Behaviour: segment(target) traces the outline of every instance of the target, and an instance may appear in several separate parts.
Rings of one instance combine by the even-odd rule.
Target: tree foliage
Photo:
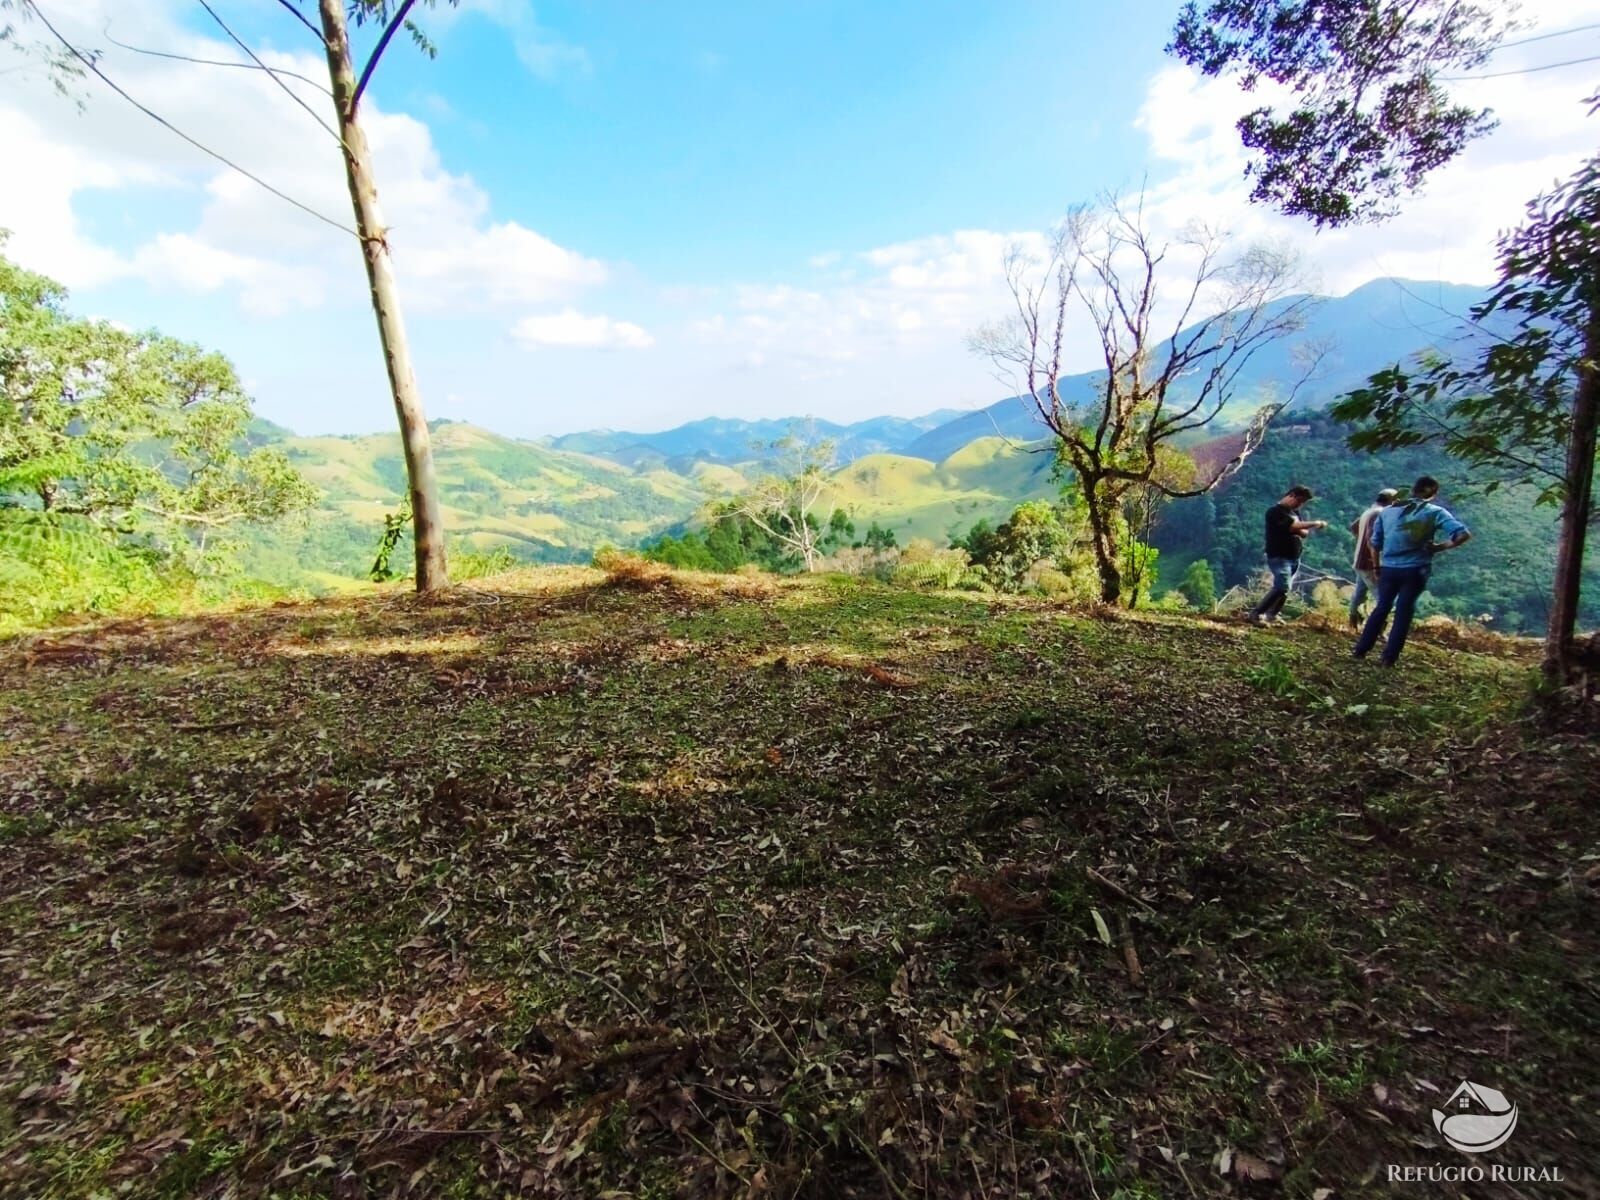
[[[1586,358],[1585,335],[1600,302],[1600,159],[1597,155],[1558,187],[1528,202],[1525,224],[1499,239],[1499,283],[1470,314],[1477,332],[1464,353],[1452,356],[1431,353],[1410,364],[1398,364],[1373,375],[1366,386],[1344,397],[1330,409],[1337,418],[1359,424],[1349,443],[1364,450],[1433,443],[1476,468],[1479,480],[1490,491],[1509,481],[1535,485],[1539,503],[1562,504],[1568,492],[1564,455],[1572,433],[1572,399]],[[1488,323],[1512,329],[1504,336],[1489,332]]]
[[[1209,612],[1216,604],[1216,580],[1209,561],[1202,558],[1191,563],[1180,580],[1176,589],[1193,608]]]
[[[813,422],[797,422],[786,434],[763,447],[768,472],[753,483],[735,502],[735,510],[794,556],[806,571],[814,571],[827,548],[823,542],[831,534],[837,543],[844,535],[848,519],[829,499],[828,477],[838,459],[836,442],[819,436]]]
[[[59,96],[75,100],[81,108],[82,102],[76,99],[74,88],[85,74],[84,61],[59,42],[29,36],[25,26],[33,16],[29,0],[0,0],[0,48],[8,49],[42,68]],[[91,63],[99,56],[95,50],[79,50]]]
[[[88,571],[138,561],[158,568],[163,562],[188,571],[213,571],[231,561],[236,526],[271,521],[311,506],[316,494],[280,451],[248,445],[251,408],[227,359],[153,331],[134,332],[67,314],[61,286],[0,256],[0,522],[5,556],[18,563],[75,562]]]
[[[1290,93],[1287,105],[1261,105],[1240,118],[1236,126],[1251,157],[1246,171],[1254,180],[1252,199],[1310,219],[1321,228],[1391,215],[1400,196],[1415,189],[1432,170],[1456,157],[1468,142],[1494,128],[1490,112],[1454,101],[1442,85],[1441,72],[1468,70],[1482,63],[1509,26],[1505,7],[1448,0],[1213,0],[1203,5],[1192,0],[1182,9],[1168,50],[1209,76],[1234,75],[1248,92],[1266,82]]]

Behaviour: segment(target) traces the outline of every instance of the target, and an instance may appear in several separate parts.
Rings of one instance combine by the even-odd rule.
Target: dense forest
[[[1171,502],[1156,527],[1152,542],[1162,553],[1161,574],[1164,584],[1173,587],[1192,561],[1208,560],[1221,588],[1246,584],[1263,564],[1263,514],[1291,485],[1303,483],[1317,494],[1306,512],[1329,523],[1329,528],[1307,539],[1303,562],[1310,571],[1352,581],[1353,539],[1346,527],[1385,486],[1405,491],[1418,476],[1431,473],[1443,482],[1443,501],[1475,531],[1472,546],[1440,567],[1424,597],[1423,609],[1470,621],[1488,620],[1489,627],[1508,632],[1540,632],[1548,617],[1551,575],[1559,511],[1554,507],[1536,505],[1534,488],[1515,487],[1486,491],[1471,485],[1471,472],[1456,461],[1427,448],[1403,448],[1370,453],[1352,451],[1346,441],[1350,428],[1320,412],[1288,414],[1237,477],[1211,495]],[[1600,619],[1600,566],[1588,566],[1584,617],[1590,623]]]

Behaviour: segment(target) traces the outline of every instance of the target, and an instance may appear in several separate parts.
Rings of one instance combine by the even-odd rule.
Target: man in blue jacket
[[[1467,527],[1445,508],[1433,502],[1440,488],[1437,480],[1425,475],[1417,480],[1407,503],[1395,503],[1381,511],[1371,525],[1370,543],[1379,554],[1380,567],[1376,601],[1353,650],[1354,658],[1361,659],[1374,647],[1393,609],[1394,620],[1380,660],[1385,667],[1394,667],[1404,645],[1418,600],[1427,585],[1435,555],[1461,546],[1472,537]]]

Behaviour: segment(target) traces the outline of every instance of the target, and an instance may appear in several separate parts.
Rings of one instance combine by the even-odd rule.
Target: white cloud
[[[586,315],[570,308],[552,314],[528,316],[519,321],[512,329],[512,337],[524,346],[531,347],[545,346],[593,349],[645,349],[654,345],[654,338],[636,323],[615,320],[603,315]]]
[[[824,275],[811,287],[783,283],[740,286],[723,297],[723,311],[690,324],[690,334],[704,343],[743,348],[743,366],[759,363],[799,372],[810,378],[834,377],[842,363],[924,352],[933,346],[963,346],[966,335],[978,324],[1001,313],[1008,300],[1003,269],[1004,254],[1012,244],[1041,250],[1044,240],[1041,234],[964,230],[885,245],[846,257],[835,252],[817,255],[809,264]]]
[[[1600,123],[1588,117],[1584,97],[1593,91],[1592,74],[1583,67],[1479,79],[1453,85],[1463,101],[1492,109],[1500,126],[1430,178],[1419,194],[1402,199],[1399,215],[1379,224],[1314,233],[1309,223],[1282,217],[1249,201],[1245,162],[1235,123],[1244,112],[1276,98],[1263,88],[1248,96],[1227,80],[1205,80],[1183,66],[1161,70],[1151,81],[1135,125],[1145,135],[1156,163],[1146,209],[1162,229],[1175,230],[1191,219],[1203,219],[1244,239],[1287,239],[1302,247],[1327,291],[1340,294],[1378,275],[1479,284],[1493,278],[1495,236],[1520,221],[1525,201],[1571,171],[1593,148]],[[1509,47],[1493,56],[1480,73],[1512,71],[1569,58],[1593,45],[1579,37]],[[1598,0],[1548,0],[1539,7],[1537,22],[1516,37],[1565,28],[1600,14]]]
[[[1174,65],[1152,76],[1134,126],[1147,142],[1150,161],[1145,212],[1154,236],[1175,241],[1196,220],[1232,235],[1235,246],[1258,241],[1286,244],[1303,252],[1306,285],[1339,295],[1379,275],[1482,284],[1493,277],[1495,235],[1519,221],[1526,201],[1592,153],[1600,117],[1589,118],[1581,99],[1592,90],[1591,74],[1583,68],[1479,80],[1459,86],[1462,97],[1494,109],[1501,126],[1444,169],[1389,222],[1317,234],[1310,225],[1250,203],[1236,121],[1240,114],[1270,98],[1264,88],[1247,97],[1230,81],[1204,80],[1186,68]],[[1012,244],[1036,255],[1045,248],[1043,234],[970,229],[900,241],[851,254],[828,250],[811,256],[805,285],[774,281],[727,289],[686,332],[701,343],[727,348],[729,369],[762,369],[773,378],[818,379],[846,373],[839,387],[847,390],[888,362],[906,377],[936,378],[947,396],[971,394],[971,380],[988,369],[962,354],[965,336],[980,324],[1015,311],[1003,279],[1003,256]],[[1575,37],[1506,48],[1481,70],[1513,70],[1574,55]],[[1600,0],[1566,0],[1539,11],[1539,22],[1517,36],[1573,26],[1600,14]],[[1167,265],[1175,273],[1160,311],[1165,316],[1195,255],[1188,247],[1173,244]],[[1075,370],[1094,365],[1093,331],[1073,325],[1067,357]],[[1061,196],[1062,204],[1093,198]]]
[[[0,139],[7,147],[7,170],[0,174],[0,213],[15,235],[10,251],[22,262],[80,288],[135,277],[154,287],[233,295],[247,312],[269,314],[326,303],[361,304],[365,293],[358,248],[350,235],[294,207],[182,142],[91,79],[82,82],[85,111],[52,95],[42,77],[11,77],[17,84],[0,97]],[[391,246],[409,307],[418,311],[535,303],[567,298],[607,280],[606,264],[564,247],[515,221],[493,220],[489,198],[469,176],[446,169],[425,123],[404,114],[386,112],[369,96],[362,105]],[[102,60],[107,73],[144,104],[339,226],[353,223],[337,144],[271,80],[259,73],[149,59],[110,47]],[[57,22],[67,36],[93,46],[113,16],[118,40],[198,57],[237,60],[237,48],[187,31],[160,0],[129,10],[108,0],[84,0]],[[73,200],[99,189],[151,211],[109,233],[86,231],[74,212]],[[316,79],[326,65],[314,52],[260,50],[265,62]],[[310,83],[285,81],[318,114],[330,101]]]
[[[298,307],[319,304],[325,292],[325,277],[314,269],[297,267],[223,249],[186,234],[160,234],[140,248],[127,262],[129,271],[145,278],[188,291],[208,293],[231,287],[237,290],[243,308],[254,315],[274,316]]]

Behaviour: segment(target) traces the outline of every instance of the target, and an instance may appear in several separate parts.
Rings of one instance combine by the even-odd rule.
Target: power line
[[[110,35],[108,27],[103,33],[103,37],[114,46],[138,54],[196,64],[252,70],[263,70],[255,64],[228,60],[207,59],[135,46],[121,41]],[[332,96],[326,85],[312,78],[281,68],[271,68],[273,73],[297,79],[321,90],[325,94]]]
[[[1600,29],[1600,22],[1569,29],[1533,36],[1499,44],[1489,52],[1494,53],[1500,50],[1573,34]]]
[[[201,143],[137,100],[102,71],[93,60],[64,37],[51,23],[34,0],[24,0],[58,42],[93,74],[132,106],[192,146],[250,180],[269,192],[320,221],[359,239],[357,231],[295,199],[224,156]]]
[[[198,0],[201,6],[236,45],[262,70],[266,72],[286,95],[310,115],[337,144],[343,145],[342,138],[328,125],[325,120],[279,78],[274,70],[266,65],[244,41],[238,37],[222,19],[206,0]]]
[[[1539,72],[1592,62],[1600,61],[1600,55],[1593,55],[1582,58],[1518,69],[1490,73],[1448,77],[1440,77],[1441,82],[1459,82],[1521,75]]]

